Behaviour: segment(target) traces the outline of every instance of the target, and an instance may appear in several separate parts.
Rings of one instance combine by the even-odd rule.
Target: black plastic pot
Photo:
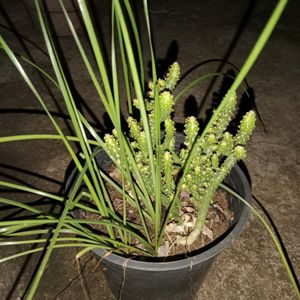
[[[109,286],[112,292],[117,299],[128,300],[153,300],[188,300],[192,299],[199,289],[213,261],[219,253],[231,244],[231,242],[237,238],[243,229],[248,218],[249,210],[243,203],[233,197],[230,197],[229,204],[231,209],[234,213],[234,218],[232,226],[228,232],[210,245],[188,257],[174,261],[166,262],[148,262],[129,259],[113,254],[111,254],[104,258],[101,265]],[[251,197],[249,184],[244,174],[237,165],[232,171],[225,181],[229,185],[248,201],[250,201]],[[106,251],[99,249],[93,251],[99,256],[104,257]]]
[[[199,289],[213,261],[217,255],[232,243],[239,235],[244,227],[249,215],[249,210],[242,202],[232,196],[229,196],[229,205],[234,214],[234,218],[230,229],[222,236],[207,246],[195,252],[191,253],[189,257],[182,257],[173,261],[161,262],[154,258],[153,261],[143,261],[132,258],[128,259],[114,254],[110,254],[105,257],[106,251],[101,249],[94,250],[94,253],[103,258],[101,266],[113,295],[118,299],[127,300],[186,300],[192,299]],[[251,199],[251,193],[249,184],[245,175],[239,167],[235,166],[224,181],[226,183],[249,202]],[[102,149],[96,157],[98,164],[105,168],[111,163]],[[68,181],[70,186],[71,179],[76,177],[76,173],[74,169]]]

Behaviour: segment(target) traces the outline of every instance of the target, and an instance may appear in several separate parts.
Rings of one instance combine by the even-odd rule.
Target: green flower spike
[[[162,79],[158,79],[157,83],[159,88],[159,91],[164,91],[162,90],[166,89],[166,84],[165,80]]]
[[[167,149],[172,153],[174,152],[175,142],[175,126],[174,122],[171,118],[167,118],[164,123],[165,127],[165,137],[163,146],[165,150],[166,149]]]
[[[164,166],[165,184],[166,192],[169,193],[172,191],[173,185],[172,167],[172,156],[170,152],[166,151],[164,154]]]
[[[185,144],[189,150],[191,148],[198,134],[199,128],[199,124],[196,118],[192,116],[187,118],[186,119],[185,126],[185,130],[184,132],[186,136],[185,143]]]
[[[129,128],[131,136],[131,137],[137,141],[138,141],[138,140],[140,136],[141,131],[137,121],[133,118],[132,117],[128,117],[127,121],[128,123]]]
[[[152,81],[149,81],[148,86],[149,89],[148,94],[149,98],[152,99],[154,98],[154,85]]]
[[[163,92],[159,95],[160,107],[160,121],[162,122],[166,120],[170,115],[173,109],[173,97],[171,93],[167,91],[164,92]]]
[[[169,69],[169,71],[165,79],[165,86],[168,90],[173,91],[179,79],[180,75],[180,68],[178,63],[176,62],[174,62]]]
[[[119,154],[120,152],[120,148],[117,140],[113,135],[109,134],[105,134],[104,139],[106,146],[110,156],[111,156],[115,161],[120,162],[120,158]]]
[[[222,110],[221,110],[213,115],[213,119],[214,119],[212,126],[208,131],[214,133],[218,139],[221,138],[224,132],[227,128],[232,118],[237,102],[237,95],[235,94],[229,98],[228,98],[226,94],[220,105],[223,105]]]
[[[248,140],[255,126],[256,119],[256,115],[254,111],[250,111],[246,113],[241,122],[238,133],[237,134],[235,140],[236,144],[244,145]]]
[[[143,132],[145,131],[141,132],[138,140],[139,147],[142,153],[145,158],[148,158],[148,153],[147,138],[145,132]]]
[[[234,153],[237,160],[241,160],[245,158],[246,156],[246,151],[244,147],[242,146],[238,146],[234,149]]]
[[[138,109],[139,109],[139,104],[137,99],[133,99],[133,106]]]
[[[223,136],[223,138],[219,144],[218,147],[217,153],[221,156],[228,156],[232,150],[234,146],[234,142],[232,134],[228,133],[230,132],[225,132]]]

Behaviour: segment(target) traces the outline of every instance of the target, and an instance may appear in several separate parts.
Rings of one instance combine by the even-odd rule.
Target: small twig
[[[91,300],[91,298],[85,281],[81,267],[80,260],[81,259],[76,259],[80,281],[83,291],[84,295],[85,295],[85,299],[90,300]]]
[[[230,215],[217,204],[213,204],[213,207],[220,211],[225,217],[227,220],[230,219]]]
[[[122,284],[120,290],[119,296],[119,300],[121,300],[122,296],[123,289],[125,285],[126,272],[126,268],[128,261],[135,257],[134,255],[133,257],[131,257],[125,260],[124,264],[123,265],[123,277]]]
[[[176,240],[172,241],[171,237],[167,234],[166,234],[171,243],[169,248],[167,252],[167,256],[169,256],[169,252],[170,252],[173,247],[174,249],[175,243],[176,245]],[[175,253],[174,251],[173,254]]]
[[[192,263],[192,259],[190,258],[189,274],[189,288],[190,286],[191,299],[194,299],[194,295],[192,281],[192,269],[193,265]]]
[[[100,258],[93,270],[95,272],[97,268],[107,256],[111,255],[113,251],[112,250],[107,252],[106,251],[105,255],[102,256],[101,259]]]

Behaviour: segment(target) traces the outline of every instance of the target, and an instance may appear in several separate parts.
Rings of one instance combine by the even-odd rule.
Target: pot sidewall
[[[239,200],[230,195],[229,204],[234,211],[236,222],[230,229],[228,233],[223,236],[205,250],[183,259],[169,262],[148,262],[125,258],[115,254],[106,255],[107,251],[100,249],[94,250],[94,253],[103,258],[101,266],[110,287],[114,295],[118,299],[140,299],[155,300],[160,299],[164,300],[171,299],[181,300],[188,299],[192,299],[199,289],[215,257],[233,242],[241,233],[247,221],[249,213],[248,207]],[[249,202],[251,201],[251,190],[247,179],[239,166],[235,166],[224,181]]]

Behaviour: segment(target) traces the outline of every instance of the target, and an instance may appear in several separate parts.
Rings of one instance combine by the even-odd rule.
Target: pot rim
[[[248,218],[249,212],[249,208],[244,204],[242,204],[242,211],[240,217],[236,223],[230,228],[230,232],[214,245],[208,249],[200,253],[184,258],[172,261],[163,262],[157,261],[153,262],[137,260],[132,259],[128,258],[112,253],[106,256],[105,259],[110,262],[127,268],[148,271],[168,271],[180,269],[184,267],[188,267],[203,261],[206,261],[216,256],[223,250],[231,244],[241,233],[245,225]],[[237,164],[233,169],[237,174],[241,182],[245,195],[244,197],[248,203],[251,201],[251,190],[250,185],[244,173]],[[103,249],[96,249],[92,250],[95,254],[99,256],[104,257],[108,251]]]

